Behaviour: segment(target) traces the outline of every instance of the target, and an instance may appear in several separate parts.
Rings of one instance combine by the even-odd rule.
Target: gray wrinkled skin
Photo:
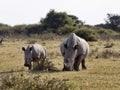
[[[60,49],[62,54],[64,58],[64,66],[63,70],[68,71],[76,70],[77,71],[79,70],[79,66],[81,62],[82,64],[82,68],[85,69],[86,69],[85,63],[85,59],[89,52],[89,46],[87,42],[83,39],[79,37],[74,33],[73,33],[69,35],[67,39],[66,38],[60,46]]]
[[[31,64],[32,60],[34,62],[38,62],[38,64],[40,60],[45,60],[46,58],[46,49],[41,46],[42,45],[36,44],[29,44],[25,50],[24,46],[22,49],[24,52],[24,59],[25,61],[24,66],[29,67],[30,70],[32,66]]]

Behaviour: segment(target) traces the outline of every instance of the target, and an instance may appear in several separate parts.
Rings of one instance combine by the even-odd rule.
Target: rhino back
[[[46,49],[41,46],[42,45],[37,44],[33,44],[32,49],[32,57],[34,58],[38,58],[36,59],[41,58],[45,58],[46,56]]]
[[[77,55],[82,54],[80,55],[85,55],[86,56],[89,52],[89,43],[88,45],[87,41],[82,38],[77,36],[76,34],[72,33],[68,38],[64,40],[60,46],[60,49],[63,56],[64,56],[65,52],[65,47],[64,46],[65,44],[70,47],[75,47],[73,46],[78,45],[78,51]]]
[[[86,40],[77,36],[78,49],[78,53],[85,55],[87,55],[89,52],[89,45]]]

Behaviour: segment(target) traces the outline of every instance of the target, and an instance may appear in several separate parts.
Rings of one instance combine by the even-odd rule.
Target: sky
[[[2,23],[7,24],[12,26],[16,25],[27,24],[34,24],[39,23],[39,22],[41,18],[45,18],[48,12],[52,9],[53,9],[57,12],[66,12],[68,14],[77,16],[79,19],[85,22],[85,24],[94,25],[102,23],[105,23],[105,19],[107,18],[107,13],[113,14],[117,14],[120,15],[120,0],[0,0],[0,23]]]

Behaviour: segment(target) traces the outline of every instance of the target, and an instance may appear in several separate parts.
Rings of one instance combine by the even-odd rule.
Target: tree
[[[69,25],[73,25],[76,23],[74,22],[73,22],[72,18],[71,18],[64,12],[55,12],[55,10],[50,10],[46,17],[44,19],[42,18],[40,22],[41,22],[41,26],[42,24],[45,28],[45,29],[49,28],[58,29],[58,28],[63,26],[67,24]]]
[[[0,23],[0,27],[8,27],[8,25],[6,24]]]
[[[120,31],[120,15],[112,14],[107,14],[107,20],[105,20],[106,22],[107,27],[114,30],[119,31]]]
[[[83,26],[84,24],[84,22],[78,19],[79,18],[73,15],[67,15],[72,18],[74,22],[80,26]]]

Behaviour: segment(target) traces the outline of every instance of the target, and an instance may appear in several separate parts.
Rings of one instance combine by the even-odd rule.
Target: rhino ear
[[[64,47],[67,48],[67,44],[65,44]]]
[[[25,51],[25,49],[26,48],[22,47],[22,50]]]

